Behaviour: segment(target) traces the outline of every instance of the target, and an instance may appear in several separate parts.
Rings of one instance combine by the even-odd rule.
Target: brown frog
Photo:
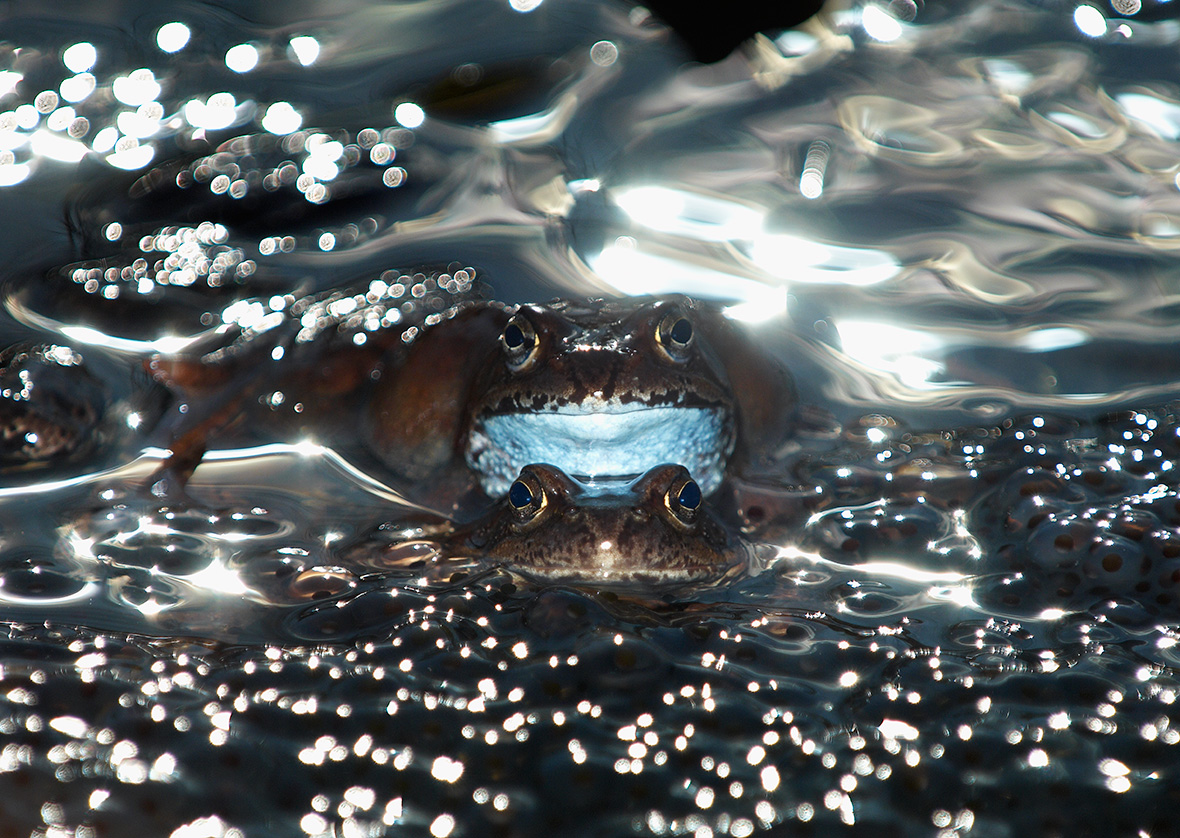
[[[746,547],[711,511],[698,485],[682,465],[659,465],[608,494],[577,482],[552,465],[534,464],[524,467],[503,499],[480,519],[456,530],[444,543],[443,553],[456,559],[498,560],[523,573],[549,581],[571,581],[604,585],[679,583],[716,579],[745,565]]]
[[[511,308],[498,303],[466,301],[430,317],[426,323],[386,325],[387,308],[368,316],[381,302],[293,304],[296,328],[273,328],[223,351],[200,358],[157,358],[150,364],[153,374],[186,397],[168,445],[173,453],[160,472],[178,479],[159,483],[184,483],[214,435],[242,419],[246,406],[258,402],[270,416],[282,413],[329,444],[355,445],[359,440],[399,478],[416,484],[412,494],[451,509],[475,486],[489,497],[503,497],[524,465],[546,461],[603,493],[625,492],[629,482],[656,465],[672,461],[686,466],[707,496],[717,490],[732,462],[739,470],[773,451],[789,430],[795,395],[788,373],[715,308],[684,297],[664,299],[568,301]],[[311,337],[303,336],[312,311],[320,318]],[[341,323],[332,323],[333,306],[346,310]],[[288,346],[271,344],[285,333]],[[360,331],[375,321],[377,331]]]
[[[400,365],[389,370],[375,387],[368,411],[373,448],[394,471],[423,478],[459,464],[492,497],[504,496],[524,465],[544,461],[608,494],[661,462],[684,464],[707,496],[718,488],[731,461],[740,468],[772,452],[789,432],[795,390],[786,371],[716,309],[685,297],[662,299],[566,301],[507,310],[500,307],[477,308],[427,331]]]

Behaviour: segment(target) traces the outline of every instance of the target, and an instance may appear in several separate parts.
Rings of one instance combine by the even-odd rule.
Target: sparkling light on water
[[[698,239],[719,240],[748,239],[760,234],[765,214],[762,210],[717,196],[692,193],[661,186],[646,185],[618,189],[612,196],[616,204],[637,223],[654,230],[678,233]]]
[[[94,46],[87,42],[79,42],[67,48],[62,55],[63,64],[73,73],[78,74],[86,72],[92,69],[97,59],[97,52]]]
[[[301,115],[289,102],[279,102],[269,106],[260,123],[264,129],[274,134],[283,135],[292,133],[300,128],[303,120]]]
[[[588,260],[597,276],[624,294],[634,296],[682,292],[706,298],[735,299],[767,304],[763,311],[782,312],[785,301],[780,289],[769,288],[761,283],[736,274],[719,276],[717,271],[664,255],[645,252],[630,237],[621,237]],[[724,284],[718,285],[719,277]]]
[[[404,102],[396,106],[394,113],[394,117],[398,124],[409,129],[414,129],[420,127],[425,119],[425,113],[421,107],[414,103],[410,102]]]
[[[596,43],[592,46],[590,52],[591,59],[597,66],[607,67],[612,65],[618,60],[618,48],[613,42],[604,40]]]
[[[806,198],[814,200],[822,195],[823,191],[825,174],[830,155],[830,146],[822,140],[817,140],[811,144],[808,150],[800,178],[799,191]]]
[[[900,38],[903,33],[903,29],[899,21],[878,5],[870,3],[864,6],[862,10],[862,25],[867,33],[876,40],[883,42],[891,42]]]
[[[156,42],[159,49],[167,53],[175,53],[181,50],[189,43],[191,32],[188,26],[180,22],[170,22],[160,27],[156,34]]]
[[[124,104],[133,107],[137,107],[158,98],[162,90],[161,86],[150,69],[143,68],[132,71],[129,75],[117,77],[113,83],[112,90],[115,98]]]
[[[1099,9],[1089,5],[1079,5],[1075,10],[1073,15],[1075,24],[1082,33],[1093,38],[1103,37],[1107,31],[1107,22],[1105,17]]]
[[[315,37],[305,35],[292,38],[289,43],[290,49],[299,63],[304,66],[310,66],[315,63],[319,56],[321,47],[319,42]]]
[[[89,73],[81,73],[62,81],[59,90],[63,99],[74,103],[83,101],[93,93],[97,84],[96,77]]]
[[[4,95],[15,89],[16,85],[22,80],[23,76],[21,73],[10,70],[0,70],[0,96]]]
[[[1180,102],[1171,101],[1160,96],[1145,92],[1124,92],[1114,97],[1126,115],[1148,127],[1162,137],[1171,140],[1180,139]]]
[[[77,163],[90,151],[85,145],[81,143],[44,130],[39,130],[31,136],[31,146],[34,153],[38,155],[62,162],[71,163]]]
[[[838,327],[844,351],[858,362],[896,376],[908,386],[919,388],[929,386],[929,381],[944,370],[944,364],[937,358],[944,344],[935,334],[912,330],[890,324],[859,320],[839,322]]]
[[[230,49],[225,53],[225,64],[231,70],[237,73],[245,73],[254,69],[258,64],[260,57],[258,49],[252,44],[238,44]]]
[[[142,169],[149,165],[155,156],[155,148],[150,145],[141,145],[129,143],[122,147],[117,143],[115,152],[105,158],[109,164],[119,169],[130,170]]]
[[[317,17],[314,60],[304,22],[262,33],[213,26],[197,8],[190,50],[122,66],[97,27],[79,28],[61,43],[97,42],[92,70],[78,72],[53,49],[35,74],[19,61],[0,109],[0,184],[44,175],[36,202],[9,189],[8,225],[20,234],[3,315],[18,320],[13,335],[60,343],[60,349],[0,358],[0,405],[19,442],[45,443],[52,425],[19,424],[105,409],[97,431],[74,431],[73,444],[97,446],[59,460],[1,467],[0,598],[5,602],[0,768],[30,793],[8,796],[4,817],[24,834],[81,834],[117,822],[135,834],[226,837],[279,830],[356,836],[431,831],[463,836],[525,829],[556,818],[554,830],[732,837],[856,826],[867,832],[1043,834],[1110,820],[1128,834],[1165,830],[1180,721],[1174,317],[1177,124],[1171,77],[1157,55],[1171,24],[1130,20],[1136,38],[1060,42],[1074,9],[1023,4],[1018,36],[1007,8],[935,9],[904,0],[832,16],[714,65],[685,64],[673,35],[638,11],[602,19],[563,5],[560,22],[491,3],[476,36],[449,29],[436,50],[430,26],[397,14],[387,30],[370,4],[361,18]],[[785,360],[799,387],[791,432],[763,465],[706,504],[725,505],[759,574],[660,596],[543,585],[520,568],[484,563],[440,513],[397,494],[422,487],[382,466],[354,386],[367,393],[390,381],[391,359],[433,340],[445,317],[468,317],[475,275],[452,266],[426,276],[417,260],[457,258],[455,247],[493,265],[494,293],[512,299],[688,291],[718,302],[735,333]],[[487,69],[527,26],[528,79],[520,99],[493,88],[470,115],[431,85],[458,77],[398,52],[407,44]],[[170,432],[211,428],[210,451],[180,498],[141,491],[165,457]],[[494,333],[484,351],[438,351],[424,390],[474,357],[480,365],[501,357]],[[380,83],[334,85],[330,103],[314,91],[344,60],[379,68]],[[229,76],[220,56],[245,37],[268,71]],[[249,801],[197,816],[217,783],[249,783]],[[144,400],[145,363],[175,364]],[[86,259],[60,251],[67,223]],[[87,368],[113,391],[86,396]]]
[[[211,95],[206,102],[195,98],[184,105],[183,112],[185,119],[194,127],[212,130],[222,129],[234,124],[238,116],[236,100],[231,93],[224,92]]]
[[[119,138],[119,130],[113,126],[109,126],[96,133],[92,145],[93,150],[99,153],[104,153],[112,150]]]

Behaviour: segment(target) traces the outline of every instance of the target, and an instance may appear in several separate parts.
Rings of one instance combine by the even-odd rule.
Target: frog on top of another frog
[[[388,370],[374,389],[367,413],[374,450],[393,471],[420,479],[457,466],[466,470],[490,497],[503,497],[524,465],[549,462],[598,493],[611,494],[656,465],[673,463],[685,466],[708,496],[720,486],[730,465],[740,470],[772,453],[789,433],[794,405],[794,386],[785,369],[717,308],[686,297],[617,300],[579,300],[520,306],[515,309],[476,308],[425,333],[399,365]]]
[[[248,406],[257,401],[267,416],[293,405],[295,425],[329,445],[362,445],[413,495],[454,510],[471,497],[503,498],[525,465],[548,462],[600,495],[623,493],[628,483],[658,464],[683,464],[707,496],[716,491],[730,469],[740,472],[773,454],[790,432],[795,393],[789,373],[747,331],[725,318],[718,306],[679,297],[612,300],[579,300],[513,307],[491,302],[465,302],[416,327],[405,323],[359,342],[350,339],[346,322],[319,326],[320,337],[295,351],[274,351],[281,329],[255,338],[263,345],[197,357],[161,357],[150,364],[154,376],[179,394],[180,414],[170,427],[170,455],[159,472],[185,482],[211,441],[232,425],[252,422]],[[364,322],[352,311],[347,323]]]

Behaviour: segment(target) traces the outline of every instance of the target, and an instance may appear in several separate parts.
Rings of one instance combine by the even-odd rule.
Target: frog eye
[[[509,502],[514,509],[521,510],[525,509],[534,503],[534,496],[531,489],[521,480],[516,480],[511,487],[508,496]]]
[[[691,321],[678,310],[674,309],[664,316],[658,326],[655,334],[657,346],[673,361],[682,361],[688,358],[695,336],[695,330]]]
[[[521,523],[525,523],[535,518],[548,504],[544,488],[534,476],[525,471],[510,487],[507,497],[508,505]]]
[[[691,524],[695,519],[698,511],[703,501],[702,493],[698,484],[690,478],[672,483],[665,496],[664,501],[666,506],[678,520],[685,524]]]
[[[532,325],[523,315],[517,314],[508,322],[500,336],[501,346],[507,358],[509,367],[515,371],[524,370],[535,358],[538,342],[536,333]]]

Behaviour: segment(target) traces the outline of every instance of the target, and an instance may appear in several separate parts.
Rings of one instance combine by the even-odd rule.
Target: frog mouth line
[[[669,463],[684,465],[706,494],[712,493],[721,484],[725,463],[735,443],[722,408],[653,407],[616,412],[539,412],[498,414],[478,419],[471,433],[466,458],[488,496],[499,497],[506,493],[524,465],[546,462],[603,494],[611,494],[654,466]]]

